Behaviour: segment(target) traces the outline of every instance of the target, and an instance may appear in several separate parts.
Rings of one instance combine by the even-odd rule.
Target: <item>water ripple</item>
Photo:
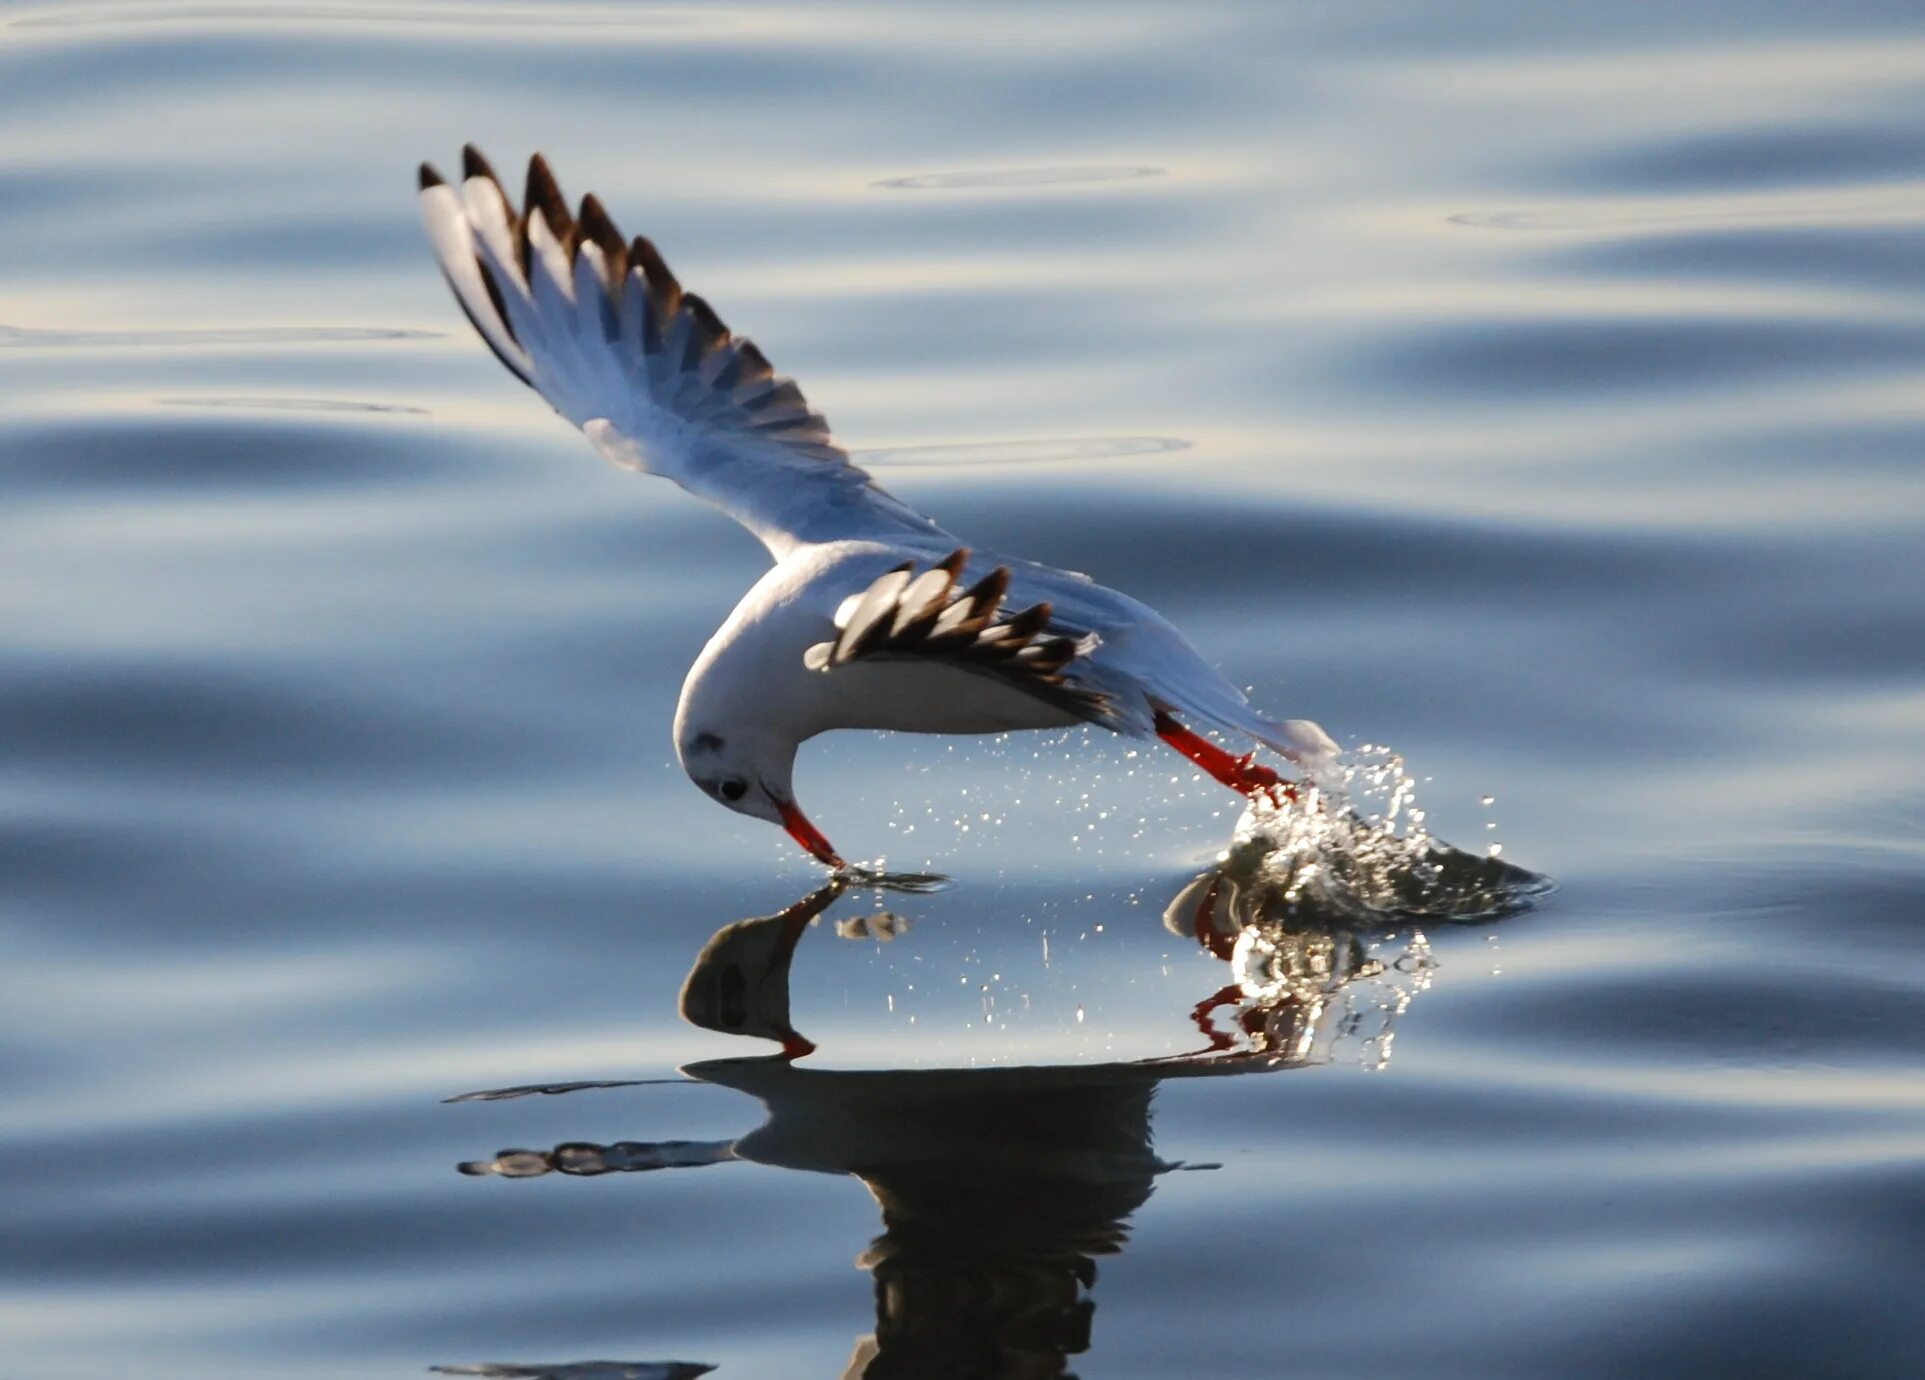
[[[411,405],[332,399],[271,397],[175,397],[155,399],[159,405],[211,409],[257,409],[264,410],[327,413],[333,412],[391,414],[428,415],[431,409]]]
[[[243,345],[296,345],[380,341],[441,339],[442,332],[413,329],[376,327],[256,327],[210,328],[111,329],[92,330],[24,327],[0,324],[0,348],[124,348],[221,347]]]
[[[1125,181],[1164,176],[1167,170],[1153,165],[1102,164],[1010,168],[918,174],[883,179],[870,184],[876,188],[894,190],[1000,190]]]
[[[854,453],[863,465],[903,468],[966,468],[975,466],[1052,464],[1173,453],[1190,449],[1191,442],[1177,438],[1149,436],[1120,436],[970,442],[862,449]]]
[[[1836,191],[1815,188],[1800,193],[1722,198],[1691,197],[1583,202],[1551,207],[1459,212],[1448,217],[1450,223],[1471,228],[1534,232],[1605,232],[1654,229],[1691,230],[1738,226],[1783,227],[1820,224],[1916,223],[1925,220],[1925,184],[1906,183]]]
[[[11,20],[9,28],[46,29],[194,26],[229,23],[274,25],[323,23],[357,27],[369,25],[403,25],[540,29],[634,28],[682,28],[698,23],[693,15],[537,5],[450,4],[437,6],[353,4],[274,4],[242,3],[101,8],[31,15]]]

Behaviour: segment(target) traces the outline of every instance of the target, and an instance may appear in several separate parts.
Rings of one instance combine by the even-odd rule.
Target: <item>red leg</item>
[[[1219,782],[1247,796],[1266,795],[1273,805],[1281,806],[1284,800],[1296,801],[1299,797],[1295,788],[1267,766],[1255,762],[1253,752],[1240,758],[1185,728],[1167,713],[1159,710],[1155,712],[1154,727],[1159,737]]]
[[[1232,983],[1197,1004],[1191,1013],[1194,1023],[1208,1041],[1207,1052],[1222,1052],[1234,1048],[1236,1036],[1215,1029],[1212,1017],[1216,1011],[1225,1007],[1235,1007],[1243,996],[1241,986]]]

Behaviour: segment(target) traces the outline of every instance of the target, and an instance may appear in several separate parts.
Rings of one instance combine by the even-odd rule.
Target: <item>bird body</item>
[[[835,615],[853,589],[865,589],[910,553],[866,543],[837,543],[799,553],[773,568],[744,597],[697,658],[684,685],[677,715],[677,741],[689,726],[708,719],[738,720],[753,714],[786,722],[800,741],[837,728],[955,734],[985,734],[1076,725],[1082,717],[1010,684],[941,660],[863,660],[838,668],[832,677],[806,670],[803,660],[810,648],[836,636]]]
[[[835,728],[978,734],[1093,723],[1133,737],[1159,736],[1227,784],[1250,793],[1288,791],[1276,773],[1197,736],[1190,724],[1267,746],[1314,772],[1337,748],[1316,724],[1263,717],[1154,610],[1081,574],[963,546],[955,537],[874,483],[831,438],[827,424],[751,342],[733,336],[701,298],[683,291],[649,240],[624,241],[593,196],[571,214],[541,156],[532,159],[522,211],[515,211],[485,159],[470,146],[458,188],[424,164],[420,181],[424,221],[445,275],[471,321],[505,366],[539,392],[615,466],[666,477],[737,518],[775,559],[697,656],[675,714],[675,750],[690,779],[727,807],[778,823],[822,862],[842,860],[796,806],[791,773],[798,744]]]

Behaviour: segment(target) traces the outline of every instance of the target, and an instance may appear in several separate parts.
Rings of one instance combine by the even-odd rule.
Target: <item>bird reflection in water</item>
[[[1183,887],[1164,911],[1165,926],[1229,965],[1231,981],[1196,1006],[1191,1015],[1207,1041],[1202,1053],[1261,1052],[1303,1060],[1335,1058],[1341,1049],[1369,1068],[1382,1068],[1389,1060],[1396,1021],[1429,984],[1435,965],[1421,924],[1490,921],[1527,909],[1554,887],[1551,880],[1489,855],[1472,855],[1433,838],[1420,828],[1401,833],[1392,825],[1406,798],[1390,802],[1387,818],[1371,821],[1350,809],[1284,811],[1266,817],[1246,816],[1218,863]],[[1390,758],[1373,771],[1406,786],[1400,759]]]
[[[884,1230],[857,1262],[874,1276],[876,1329],[858,1343],[841,1380],[1025,1380],[1068,1376],[1069,1359],[1090,1347],[1097,1258],[1123,1249],[1130,1216],[1149,1198],[1159,1175],[1189,1167],[1157,1156],[1151,1138],[1151,1097],[1165,1080],[1270,1072],[1329,1060],[1333,1048],[1353,1041],[1375,1065],[1388,1059],[1393,1022],[1430,980],[1429,944],[1411,924],[1366,929],[1318,910],[1278,881],[1260,846],[1245,846],[1184,887],[1165,913],[1166,924],[1230,965],[1233,980],[1195,1009],[1205,1045],[1193,1054],[1146,1061],[1075,1066],[875,1071],[818,1070],[797,1065],[816,1048],[791,1024],[789,976],[798,943],[848,886],[836,879],[780,913],[726,925],[703,948],[681,992],[682,1015],[702,1028],[775,1041],[780,1054],[706,1061],[684,1069],[689,1078],[743,1091],[765,1104],[765,1124],[731,1141],[563,1143],[547,1150],[515,1149],[459,1166],[464,1174],[522,1179],[556,1173],[584,1177],[746,1161],[775,1167],[859,1176],[880,1205]],[[558,1084],[467,1095],[491,1099],[604,1085]]]

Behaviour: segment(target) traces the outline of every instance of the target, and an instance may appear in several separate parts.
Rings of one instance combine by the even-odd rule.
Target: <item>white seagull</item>
[[[682,688],[674,724],[676,754],[691,781],[727,808],[778,824],[819,862],[841,869],[844,861],[795,803],[791,774],[800,743],[833,728],[981,734],[1092,723],[1138,739],[1157,736],[1225,784],[1250,796],[1295,794],[1275,771],[1199,735],[1192,726],[1272,749],[1314,774],[1338,748],[1314,722],[1263,717],[1157,612],[1080,574],[966,547],[934,522],[879,487],[832,438],[826,422],[748,339],[733,337],[704,299],[682,289],[649,239],[625,240],[592,194],[572,214],[542,156],[532,158],[519,215],[486,160],[469,145],[458,187],[422,164],[419,196],[428,235],[458,301],[494,354],[619,468],[665,476],[734,517],[767,547],[775,563],[741,600],[695,661]]]

